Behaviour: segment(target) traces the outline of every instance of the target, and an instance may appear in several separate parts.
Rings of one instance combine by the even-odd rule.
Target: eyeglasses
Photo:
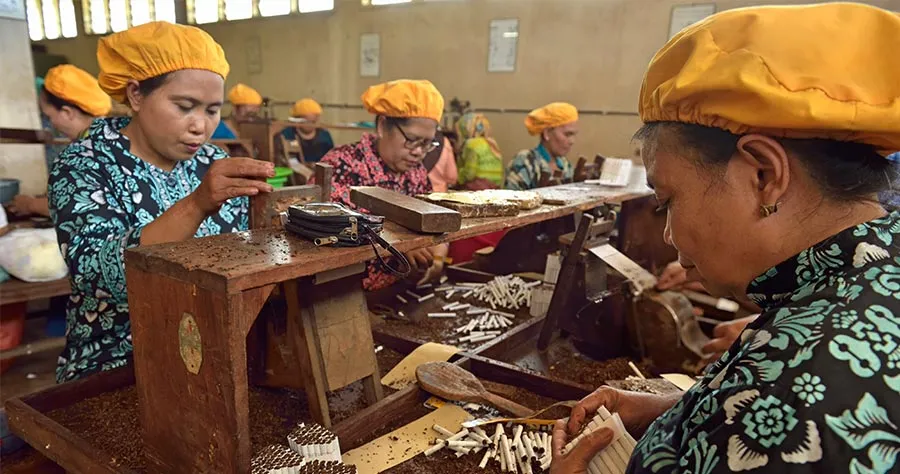
[[[410,139],[404,130],[398,124],[396,127],[404,138],[405,140],[404,147],[409,150],[414,150],[418,148],[423,149],[427,153],[436,149],[441,144],[437,140],[431,139]]]

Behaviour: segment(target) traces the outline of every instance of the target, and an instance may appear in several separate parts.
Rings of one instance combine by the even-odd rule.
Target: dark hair
[[[46,102],[56,109],[60,110],[64,107],[68,107],[73,108],[88,116],[92,116],[93,115],[85,111],[80,107],[75,104],[65,100],[49,92],[45,86],[42,90]]]
[[[897,177],[897,169],[890,161],[880,154],[874,146],[862,143],[827,139],[808,139],[774,138],[789,152],[798,157],[803,165],[826,197],[839,201],[857,201],[868,200],[872,194],[891,189],[892,183]],[[659,143],[658,138],[661,130],[672,132],[678,145],[692,152],[699,163],[722,172],[736,149],[740,136],[719,128],[674,122],[653,122],[645,124],[633,137],[647,144],[651,153]]]
[[[161,75],[150,78],[143,80],[138,83],[139,92],[145,97],[149,95],[163,85],[166,81],[171,73],[166,73]]]
[[[376,123],[378,118],[379,117],[383,117],[386,129],[391,129],[399,127],[399,126],[408,124],[410,118],[404,118],[390,117],[381,115],[376,117]]]

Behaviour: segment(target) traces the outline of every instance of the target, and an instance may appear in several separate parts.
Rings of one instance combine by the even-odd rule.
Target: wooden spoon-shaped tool
[[[432,362],[418,366],[416,372],[419,385],[425,390],[434,395],[448,400],[491,405],[500,410],[519,418],[526,418],[532,414],[533,410],[487,391],[482,384],[473,374],[454,364],[446,362]]]

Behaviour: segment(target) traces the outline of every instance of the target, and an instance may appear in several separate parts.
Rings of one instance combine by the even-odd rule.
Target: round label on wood
[[[188,371],[194,374],[198,374],[202,363],[202,344],[199,329],[192,315],[188,313],[184,313],[179,325],[179,347],[181,357]]]

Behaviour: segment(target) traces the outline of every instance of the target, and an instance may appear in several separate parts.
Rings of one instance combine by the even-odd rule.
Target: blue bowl
[[[0,204],[6,204],[12,201],[19,193],[20,180],[14,179],[0,178]]]

